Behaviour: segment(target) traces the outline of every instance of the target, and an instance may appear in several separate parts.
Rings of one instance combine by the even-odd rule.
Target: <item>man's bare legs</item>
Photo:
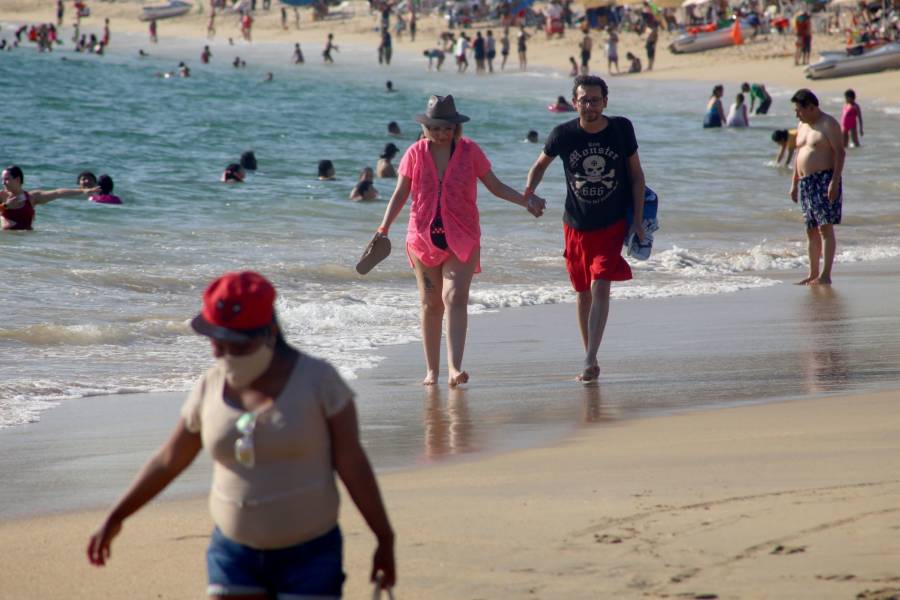
[[[444,304],[442,298],[442,281],[441,266],[433,267],[426,267],[414,256],[413,261],[419,292],[421,307],[421,322],[423,345],[426,363],[426,375],[422,382],[423,385],[436,385],[439,372],[441,330],[444,311]]]
[[[466,263],[462,263],[457,257],[453,255],[442,264],[443,280],[443,304],[447,309],[447,337],[448,369],[449,373],[448,382],[451,387],[469,382],[469,374],[461,369],[467,332],[467,310],[470,286],[476,267],[479,263],[480,250],[476,248]]]
[[[576,379],[584,383],[592,381],[597,379],[600,371],[597,356],[608,317],[609,309],[610,281],[597,279],[592,281],[590,290],[578,292],[578,319],[586,354],[583,371]]]
[[[830,284],[832,267],[836,251],[836,242],[833,225],[822,225],[807,229],[809,263],[810,264],[808,277],[800,281],[798,285]],[[823,254],[824,245],[824,264],[820,273],[820,259]]]

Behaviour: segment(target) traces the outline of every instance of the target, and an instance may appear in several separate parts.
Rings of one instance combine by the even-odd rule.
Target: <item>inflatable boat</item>
[[[143,7],[142,13],[139,17],[139,20],[144,21],[158,20],[180,16],[189,12],[193,5],[190,3],[179,0],[171,0],[168,4],[148,6]]]
[[[823,54],[821,60],[806,67],[804,71],[807,78],[816,79],[834,78],[875,72],[890,69],[900,68],[900,42],[892,42],[858,55],[849,55],[845,53],[829,53]]]
[[[733,30],[733,26],[729,26],[712,31],[701,31],[694,33],[687,33],[680,36],[673,41],[669,46],[670,51],[675,54],[698,52],[713,49],[730,46],[735,44]],[[746,30],[751,26],[746,22],[741,22],[741,28]]]

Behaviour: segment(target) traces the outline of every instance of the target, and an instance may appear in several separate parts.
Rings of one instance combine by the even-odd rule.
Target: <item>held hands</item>
[[[541,217],[546,207],[546,201],[532,192],[533,191],[526,190],[524,196],[526,200],[526,208],[535,218]]]
[[[112,541],[120,532],[122,528],[122,521],[111,521],[107,520],[103,524],[90,538],[87,550],[87,556],[90,563],[95,566],[104,566],[111,555],[111,545]]]

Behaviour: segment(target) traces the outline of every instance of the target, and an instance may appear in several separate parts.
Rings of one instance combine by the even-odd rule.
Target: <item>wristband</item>
[[[376,232],[381,234],[383,235],[387,235],[388,233],[388,228],[383,226],[379,226],[376,231]]]

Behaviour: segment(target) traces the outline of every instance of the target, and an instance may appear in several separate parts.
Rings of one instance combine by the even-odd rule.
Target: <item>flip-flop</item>
[[[389,256],[391,249],[391,244],[389,239],[384,235],[376,234],[363,253],[356,267],[356,271],[360,274],[365,275],[370,271],[379,263]]]

